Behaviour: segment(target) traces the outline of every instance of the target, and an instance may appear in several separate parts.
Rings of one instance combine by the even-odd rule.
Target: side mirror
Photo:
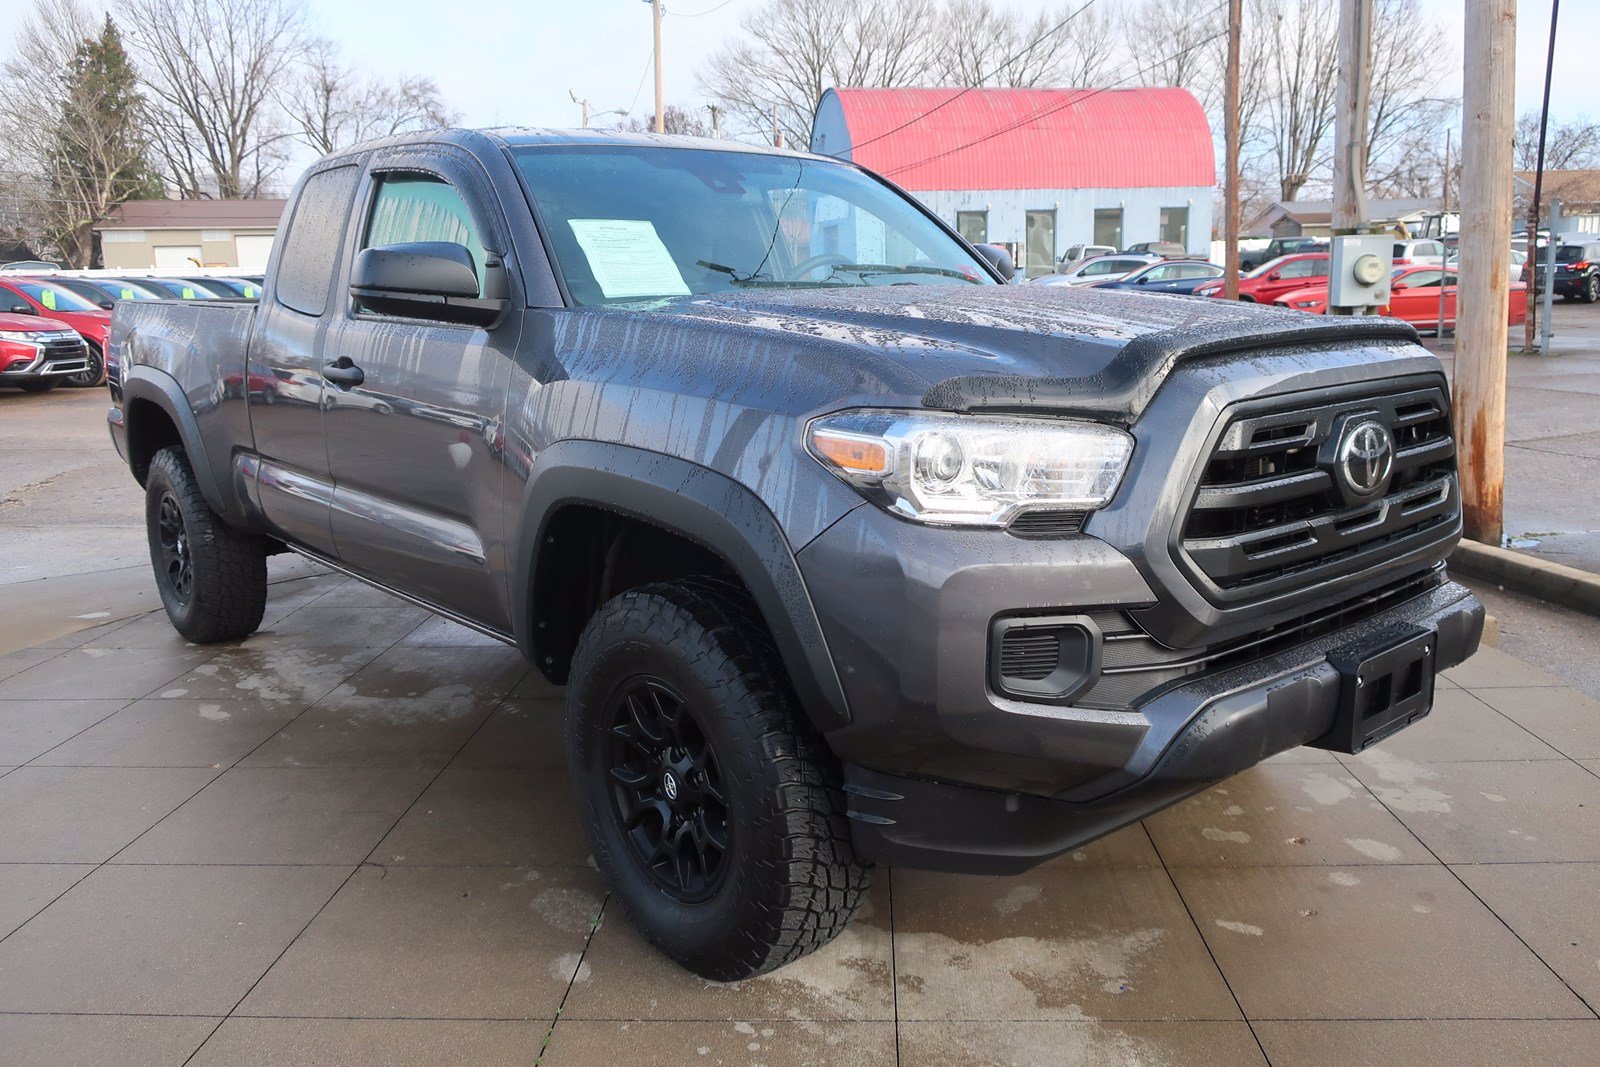
[[[32,305],[22,302],[18,302],[8,309],[8,312],[12,314],[29,315],[38,315],[37,311]]]
[[[1281,280],[1282,276],[1280,271],[1273,271],[1268,276],[1268,280]]]
[[[1408,284],[1402,281],[1403,282],[1395,282],[1391,283],[1391,292],[1394,291],[1404,290],[1409,288]]]
[[[990,244],[976,244],[975,248],[989,264],[997,270],[1006,281],[1012,280],[1016,272],[1015,264],[1010,254],[1002,247]]]
[[[1136,281],[1139,285],[1147,284],[1150,280],[1148,275],[1139,277]]]
[[[494,325],[509,305],[509,300],[480,297],[479,281],[470,252],[464,246],[449,242],[417,242],[364,249],[356,258],[350,286],[351,295],[361,309],[392,315],[484,326]]]

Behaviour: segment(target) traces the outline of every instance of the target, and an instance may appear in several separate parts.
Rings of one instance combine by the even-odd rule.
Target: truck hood
[[[1176,295],[1044,286],[909,286],[751,291],[683,299],[651,312],[777,332],[855,347],[869,358],[888,358],[906,364],[927,382],[922,405],[945,410],[1039,410],[1133,421],[1179,360],[1269,348],[1374,342],[1416,342],[1413,328],[1391,319],[1312,316],[1259,305]]]

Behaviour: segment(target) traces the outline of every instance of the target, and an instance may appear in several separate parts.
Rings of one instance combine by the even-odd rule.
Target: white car
[[[1057,285],[1080,286],[1093,283],[1119,280],[1148,265],[1161,261],[1161,257],[1150,255],[1104,255],[1082,261],[1064,272],[1036,277],[1029,284],[1053,286]]]
[[[1394,242],[1392,258],[1394,267],[1429,265],[1443,266],[1446,258],[1446,250],[1443,242],[1435,239],[1417,239],[1415,240],[1403,240]]]
[[[1083,261],[1100,256],[1114,254],[1119,250],[1112,246],[1089,244],[1075,244],[1068,247],[1058,261],[1058,270],[1064,270],[1072,267]]]

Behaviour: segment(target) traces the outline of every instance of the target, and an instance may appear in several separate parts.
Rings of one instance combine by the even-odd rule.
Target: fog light
[[[1101,636],[1096,624],[1087,616],[1001,617],[991,623],[989,663],[990,688],[1001,695],[1028,701],[1065,704],[1094,684],[1100,672]]]

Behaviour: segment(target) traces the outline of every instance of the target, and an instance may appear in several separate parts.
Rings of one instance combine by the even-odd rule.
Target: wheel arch
[[[128,369],[121,382],[122,404],[129,464],[136,480],[143,486],[152,460],[160,449],[176,445],[185,449],[205,501],[219,514],[226,513],[225,498],[217,481],[195,415],[179,383],[164,371],[145,365],[136,365]]]
[[[794,554],[775,516],[752,491],[722,474],[691,462],[640,449],[592,441],[570,440],[554,444],[542,452],[527,485],[518,522],[511,578],[513,628],[520,649],[550,680],[564,682],[572,651],[555,614],[572,608],[573,598],[562,595],[562,575],[570,575],[575,561],[582,563],[584,525],[573,521],[573,514],[612,516],[684,541],[720,564],[748,590],[770,632],[800,702],[815,727],[826,732],[851,721],[845,697]]]

